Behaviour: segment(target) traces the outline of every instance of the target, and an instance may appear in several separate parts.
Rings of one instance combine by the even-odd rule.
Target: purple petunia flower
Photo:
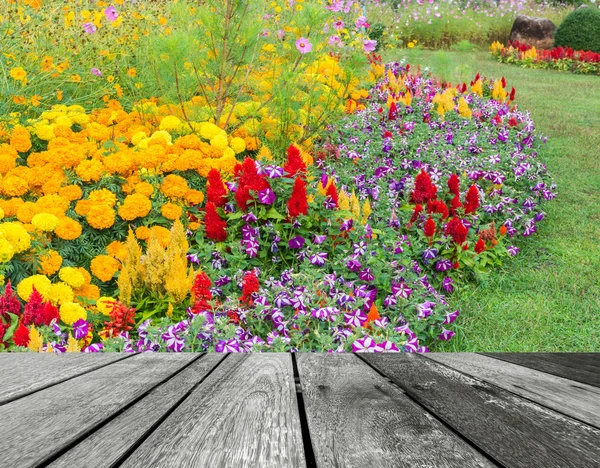
[[[393,283],[392,286],[392,294],[397,297],[401,297],[405,299],[407,299],[412,293],[412,289],[407,286],[404,282],[400,282],[402,283]]]
[[[515,246],[511,246],[513,245],[507,247],[507,249],[508,253],[512,256],[516,256],[519,252],[519,249]]]
[[[357,271],[361,268],[362,264],[356,259],[352,258],[346,263],[346,267],[351,271]]]
[[[450,293],[454,290],[454,281],[452,278],[448,277],[446,277],[442,282],[442,288],[443,288],[445,292]]]
[[[265,172],[268,176],[270,178],[279,178],[283,177],[284,172],[283,168],[278,166],[273,165],[269,165],[265,167]]]
[[[323,266],[327,260],[328,254],[324,252],[319,252],[310,256],[310,262],[312,265],[319,266]]]
[[[359,274],[359,278],[364,281],[368,281],[369,282],[374,280],[374,276],[372,270],[369,268],[365,268],[361,270]]]
[[[242,351],[239,344],[234,338],[229,340],[219,340],[215,347],[215,352],[227,352],[225,353],[233,352],[237,353]]]
[[[452,268],[452,262],[449,260],[446,259],[438,261],[435,265],[435,269],[438,271],[446,271]]]
[[[400,351],[396,345],[396,344],[390,341],[385,341],[383,342],[378,344],[374,347],[373,351],[376,352],[400,352]]]
[[[84,351],[82,352],[87,353],[94,353],[101,352],[103,349],[103,344],[101,343],[95,343],[86,347]]]
[[[267,188],[258,192],[258,200],[262,203],[268,205],[270,205],[274,203],[276,199],[276,196],[272,189],[268,188]]]
[[[442,324],[449,324],[453,323],[460,314],[460,313],[458,310],[451,313],[447,314]]]
[[[82,319],[80,319],[73,323],[73,335],[76,340],[80,340],[87,336],[89,328],[89,324],[86,320]]]
[[[295,249],[299,249],[303,247],[305,243],[305,241],[304,237],[300,236],[296,236],[288,241],[288,244],[290,248]]]
[[[363,338],[358,339],[352,343],[352,352],[374,352],[376,346],[376,342],[372,338],[368,336],[364,336]]]
[[[443,330],[437,338],[443,341],[448,341],[453,337],[455,336],[455,332],[450,330],[443,329]]]
[[[317,245],[322,244],[327,238],[327,236],[325,235],[315,235],[314,240],[313,238],[313,243]]]

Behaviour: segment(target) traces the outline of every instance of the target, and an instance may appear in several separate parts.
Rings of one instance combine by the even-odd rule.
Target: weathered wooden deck
[[[21,355],[0,354],[0,468],[51,466],[55,468],[112,467],[374,467],[600,467],[600,354],[454,354],[408,355],[249,354]]]

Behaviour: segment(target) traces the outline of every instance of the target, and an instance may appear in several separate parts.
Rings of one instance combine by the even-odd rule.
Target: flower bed
[[[518,42],[510,43],[506,46],[498,42],[494,42],[490,47],[490,51],[493,57],[499,62],[515,64],[525,68],[533,68],[554,69],[562,71],[568,71],[579,74],[593,74],[600,75],[600,54],[590,51],[576,51],[568,47],[556,47],[550,50],[539,50]]]
[[[164,115],[155,133],[141,135],[124,123],[118,134],[133,134],[128,145],[116,135],[102,160],[136,165],[136,172],[126,178],[118,170],[82,189],[71,182],[93,175],[94,151],[88,159],[68,147],[75,142],[86,144],[102,126],[94,126],[109,109],[92,115],[84,132],[58,127],[65,135],[52,138],[46,151],[30,152],[31,134],[18,126],[3,149],[9,169],[3,179],[3,191],[22,190],[1,203],[6,219],[0,226],[5,274],[15,282],[16,293],[9,284],[0,300],[6,346],[45,351],[115,350],[136,351],[259,351],[425,351],[454,335],[449,326],[460,314],[450,309],[441,291],[449,294],[472,274],[480,274],[518,252],[510,239],[533,234],[544,215],[540,204],[555,197],[555,187],[536,156],[540,141],[529,115],[512,105],[516,90],[507,91],[504,80],[487,80],[477,76],[470,85],[452,86],[419,74],[408,74],[409,67],[391,63],[361,111],[329,129],[329,137],[311,157],[292,144],[288,149],[283,166],[263,155],[233,163],[237,149],[244,153],[243,137],[228,135],[209,122],[198,126],[198,133],[171,137],[176,120]],[[200,156],[220,134],[230,154]],[[51,117],[81,119],[79,109],[66,109]],[[187,161],[203,162],[204,167],[177,167]],[[54,160],[67,167],[58,172]],[[221,165],[222,157],[233,164]]]

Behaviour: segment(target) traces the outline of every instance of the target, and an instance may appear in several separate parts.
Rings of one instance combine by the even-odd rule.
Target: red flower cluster
[[[290,198],[287,203],[288,213],[290,218],[295,218],[301,214],[306,215],[308,214],[308,205],[307,196],[306,183],[303,178],[297,177],[295,180]]]
[[[204,221],[206,236],[209,239],[217,242],[221,242],[225,241],[227,237],[226,226],[226,222],[221,219],[213,202],[209,202],[206,204]]]
[[[474,249],[477,254],[479,254],[486,250],[485,244],[482,238],[480,237],[476,244]]]
[[[284,166],[284,170],[289,178],[295,177],[299,172],[303,175],[306,173],[306,166],[304,162],[301,157],[301,153],[300,149],[293,145],[289,145],[287,152],[287,161]]]
[[[331,183],[327,189],[326,194],[332,200],[336,207],[338,207],[338,193],[334,183]]]
[[[106,329],[114,338],[123,332],[127,332],[133,329],[135,322],[136,308],[130,308],[116,301],[112,302],[112,309],[110,313],[111,321],[105,322]]]
[[[193,285],[191,289],[193,301],[191,310],[194,315],[207,310],[212,310],[212,307],[209,302],[212,298],[212,294],[210,291],[211,281],[207,274],[203,272],[200,272],[196,274]]]
[[[429,175],[426,171],[422,169],[420,173],[416,176],[414,189],[411,194],[411,202],[418,204],[422,204],[427,202],[430,200],[435,200],[437,195],[437,187],[433,184]]]
[[[43,299],[34,286],[32,293],[29,298],[27,303],[24,308],[22,323],[28,326],[32,324],[36,326],[45,325],[50,325],[51,321],[59,318],[59,313],[57,308],[49,302],[43,303]]]
[[[260,175],[258,174],[255,161],[247,157],[242,164],[237,165],[234,170],[234,175],[238,182],[238,187],[235,195],[235,199],[240,209],[245,212],[246,211],[248,202],[251,198],[250,191],[258,192],[259,191],[270,187],[270,186],[264,175]]]
[[[462,222],[460,219],[454,216],[449,222],[446,226],[445,231],[446,235],[451,236],[456,243],[461,245],[465,242],[467,237],[468,229]]]
[[[14,333],[12,338],[15,345],[25,347],[29,344],[29,331],[27,327],[21,322],[16,329]]]
[[[211,202],[217,207],[221,207],[226,204],[227,200],[227,190],[222,180],[221,175],[219,170],[212,168],[209,173],[207,180],[207,202]]]
[[[464,206],[465,214],[468,214],[476,211],[479,206],[480,200],[479,196],[479,192],[476,186],[472,185],[469,189],[465,198],[465,202]]]
[[[423,209],[422,205],[418,204],[416,204],[412,215],[409,222],[409,226],[416,221],[419,215],[423,210]]]
[[[4,317],[8,320],[10,316],[7,314],[11,313],[16,315],[20,315],[20,303],[9,281],[6,286],[4,294],[0,298],[0,317]]]
[[[253,293],[258,292],[259,288],[259,283],[255,272],[256,271],[252,270],[245,273],[244,278],[242,284],[242,296],[240,297],[240,301],[245,304],[249,307],[253,305]]]
[[[430,237],[431,237],[435,234],[436,226],[436,225],[434,221],[431,216],[430,216],[425,223],[424,227],[423,231],[424,229],[425,236]]]
[[[460,192],[460,181],[457,175],[456,174],[452,174],[449,178],[448,182],[447,183],[450,193],[451,193],[458,196]]]
[[[449,215],[449,210],[447,206],[443,201],[439,200],[432,200],[427,203],[427,213],[432,214],[441,214],[443,220],[447,219]]]

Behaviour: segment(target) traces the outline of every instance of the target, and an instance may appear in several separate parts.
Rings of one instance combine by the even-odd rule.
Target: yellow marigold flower
[[[99,311],[103,314],[110,317],[113,306],[114,305],[112,304],[116,302],[116,300],[110,297],[104,296],[99,298],[96,302],[96,306]]]
[[[10,145],[19,152],[22,153],[28,152],[31,148],[32,144],[31,145],[30,135],[29,131],[23,127],[19,126],[13,129],[10,140]]]
[[[113,226],[115,221],[115,212],[110,206],[103,203],[99,203],[97,204],[93,203],[90,208],[86,215],[86,219],[89,225],[94,228],[100,230],[109,228]]]
[[[151,201],[144,195],[138,193],[129,195],[125,198],[123,205],[119,206],[118,213],[123,220],[129,221],[146,216],[151,211],[152,207]]]
[[[82,195],[82,189],[77,185],[67,185],[69,186],[62,187],[59,191],[59,195],[68,200],[73,201],[81,199]]]
[[[233,151],[237,154],[241,153],[246,150],[246,143],[244,139],[239,137],[235,137],[233,138],[232,138],[229,146],[233,149]]]
[[[5,239],[0,237],[0,263],[5,263],[9,262],[12,258],[14,254],[14,249],[11,243]]]
[[[170,132],[180,132],[182,125],[181,120],[175,116],[167,116],[162,119],[159,126],[160,130]]]
[[[220,134],[226,137],[226,132],[213,123],[206,122],[200,126],[200,133],[201,137],[205,139],[210,141],[216,135]]]
[[[183,211],[181,207],[175,204],[171,203],[165,203],[161,208],[161,212],[164,217],[170,220],[180,219],[182,215]]]
[[[61,321],[67,325],[73,325],[77,321],[81,319],[86,320],[87,318],[87,313],[85,309],[80,305],[72,302],[62,303],[59,310],[59,314]]]
[[[179,198],[184,197],[189,189],[187,182],[183,177],[174,174],[170,174],[164,179],[160,190],[165,196],[173,198]]]
[[[85,284],[85,278],[78,268],[72,267],[64,267],[59,270],[59,278],[71,287],[76,289],[79,288]]]
[[[73,290],[67,283],[63,282],[59,282],[51,285],[48,295],[49,300],[55,305],[74,302],[74,294]]]
[[[51,281],[46,276],[42,275],[33,275],[24,279],[18,284],[17,289],[17,293],[22,300],[28,301],[30,297],[34,287],[46,301],[47,300],[51,285]]]
[[[4,217],[4,212],[2,208],[0,208],[0,219],[1,221]]]
[[[86,269],[82,267],[78,267],[78,269],[84,277],[85,281],[85,284],[89,284],[91,282],[91,278],[92,279],[90,274]]]
[[[34,132],[39,139],[46,141],[52,140],[56,137],[54,133],[54,125],[38,125],[33,128]]]
[[[34,215],[31,221],[34,227],[39,230],[47,232],[53,231],[58,226],[59,218],[53,214],[47,213],[41,213]]]
[[[12,245],[15,253],[21,253],[30,248],[31,239],[30,235],[21,223],[15,222],[0,223],[0,235]]]
[[[79,163],[75,169],[76,174],[84,181],[88,182],[91,181],[97,181],[101,178],[105,171],[103,164],[97,160],[84,160]]]
[[[223,134],[218,134],[211,138],[210,140],[210,144],[215,147],[219,149],[223,150],[228,147],[228,143],[227,136]]]
[[[54,250],[50,250],[49,252],[41,256],[40,257],[40,262],[41,272],[45,275],[51,275],[57,272],[60,268],[62,264],[63,259],[58,252]]]
[[[189,189],[186,193],[184,197],[186,202],[191,205],[196,205],[202,203],[205,197],[204,196],[203,192],[193,189]]]
[[[99,279],[104,282],[110,281],[113,277],[115,273],[119,270],[120,264],[116,259],[107,255],[99,255],[92,260],[90,268],[93,275]]]

